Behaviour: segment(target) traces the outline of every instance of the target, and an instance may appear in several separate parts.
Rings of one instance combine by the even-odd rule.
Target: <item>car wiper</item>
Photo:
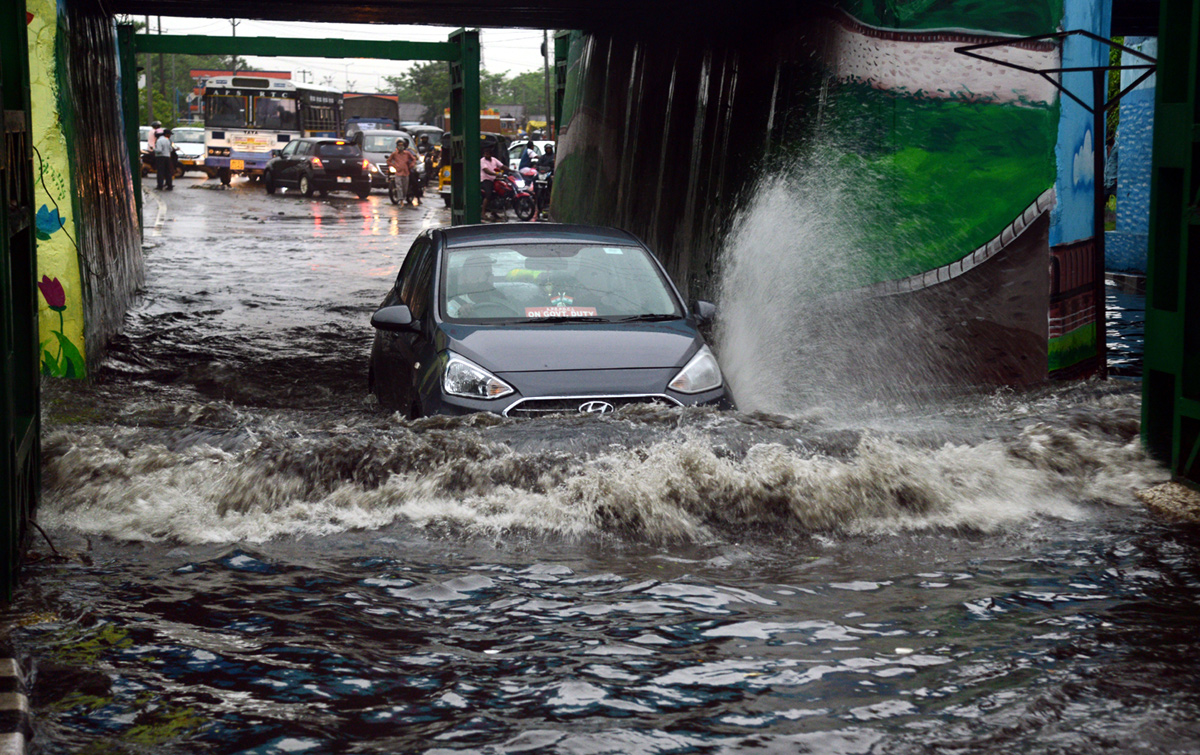
[[[541,323],[568,322],[612,322],[610,318],[591,316],[571,316],[564,315],[560,316],[536,317],[526,320],[526,322]]]
[[[617,319],[616,322],[649,322],[673,320],[684,319],[678,315],[672,314],[642,314]]]

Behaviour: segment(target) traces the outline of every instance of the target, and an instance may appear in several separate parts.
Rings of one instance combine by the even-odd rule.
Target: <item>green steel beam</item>
[[[0,4],[0,207],[0,337],[0,602],[11,602],[21,566],[22,546],[39,499],[41,485],[40,396],[35,206],[28,36],[25,0]]]
[[[461,29],[450,35],[450,41],[460,49],[459,59],[450,63],[451,88],[451,216],[453,225],[478,224],[481,220],[480,179],[480,111],[481,103],[479,74],[480,64],[479,31]]]
[[[571,31],[560,31],[555,34],[554,43],[555,88],[554,109],[554,131],[551,138],[557,139],[562,128],[562,117],[567,81],[567,73],[571,34]]]
[[[132,176],[138,222],[140,232],[144,228],[140,145],[139,132],[139,97],[134,28],[132,24],[119,24],[117,28],[117,39],[119,63],[121,73],[122,99],[126,144]]]
[[[134,36],[136,53],[167,53],[201,55],[216,55],[295,56],[333,58],[365,58],[395,60],[458,60],[461,47],[450,42],[371,41],[363,40],[277,38],[271,37],[225,37],[198,35],[167,35],[139,34]]]
[[[1161,0],[1158,51],[1147,279],[1142,416],[1142,436],[1147,449],[1169,464],[1175,479],[1200,487],[1197,457],[1200,452],[1200,6],[1193,0]]]

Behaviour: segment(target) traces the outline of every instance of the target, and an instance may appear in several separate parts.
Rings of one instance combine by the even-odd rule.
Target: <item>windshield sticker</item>
[[[596,308],[589,307],[553,306],[551,307],[527,307],[525,311],[527,317],[534,318],[596,316]]]
[[[604,250],[606,254],[615,255],[623,255],[623,250],[619,248],[613,248],[605,247]]]

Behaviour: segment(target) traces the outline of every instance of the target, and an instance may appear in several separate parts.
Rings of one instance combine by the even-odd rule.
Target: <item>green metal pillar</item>
[[[144,229],[141,163],[139,131],[139,108],[138,77],[134,36],[134,28],[132,24],[120,24],[117,28],[117,37],[126,143],[132,175],[139,229]]]
[[[1193,0],[1161,0],[1151,194],[1143,390],[1143,440],[1152,453],[1169,463],[1175,478],[1200,488],[1200,51],[1200,6]]]
[[[0,154],[0,268],[0,601],[11,601],[20,566],[22,549],[40,492],[40,406],[34,188],[31,129],[30,80],[25,0],[4,3],[0,12],[0,104],[2,108],[3,145]]]
[[[554,42],[555,89],[554,108],[554,130],[553,137],[556,141],[562,128],[562,115],[567,83],[567,73],[571,34],[571,31],[560,31],[555,33]]]
[[[450,62],[451,90],[451,216],[453,225],[474,224],[481,222],[480,179],[479,165],[481,157],[480,134],[480,85],[479,78],[480,56],[479,31],[459,29],[450,36],[450,42],[457,45],[460,51],[458,59]]]

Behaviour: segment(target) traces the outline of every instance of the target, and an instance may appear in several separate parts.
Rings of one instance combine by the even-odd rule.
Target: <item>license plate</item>
[[[230,170],[245,170],[245,165],[244,160],[240,159],[231,159],[230,164]]]
[[[337,176],[337,183],[350,183],[352,178],[348,176]]]

